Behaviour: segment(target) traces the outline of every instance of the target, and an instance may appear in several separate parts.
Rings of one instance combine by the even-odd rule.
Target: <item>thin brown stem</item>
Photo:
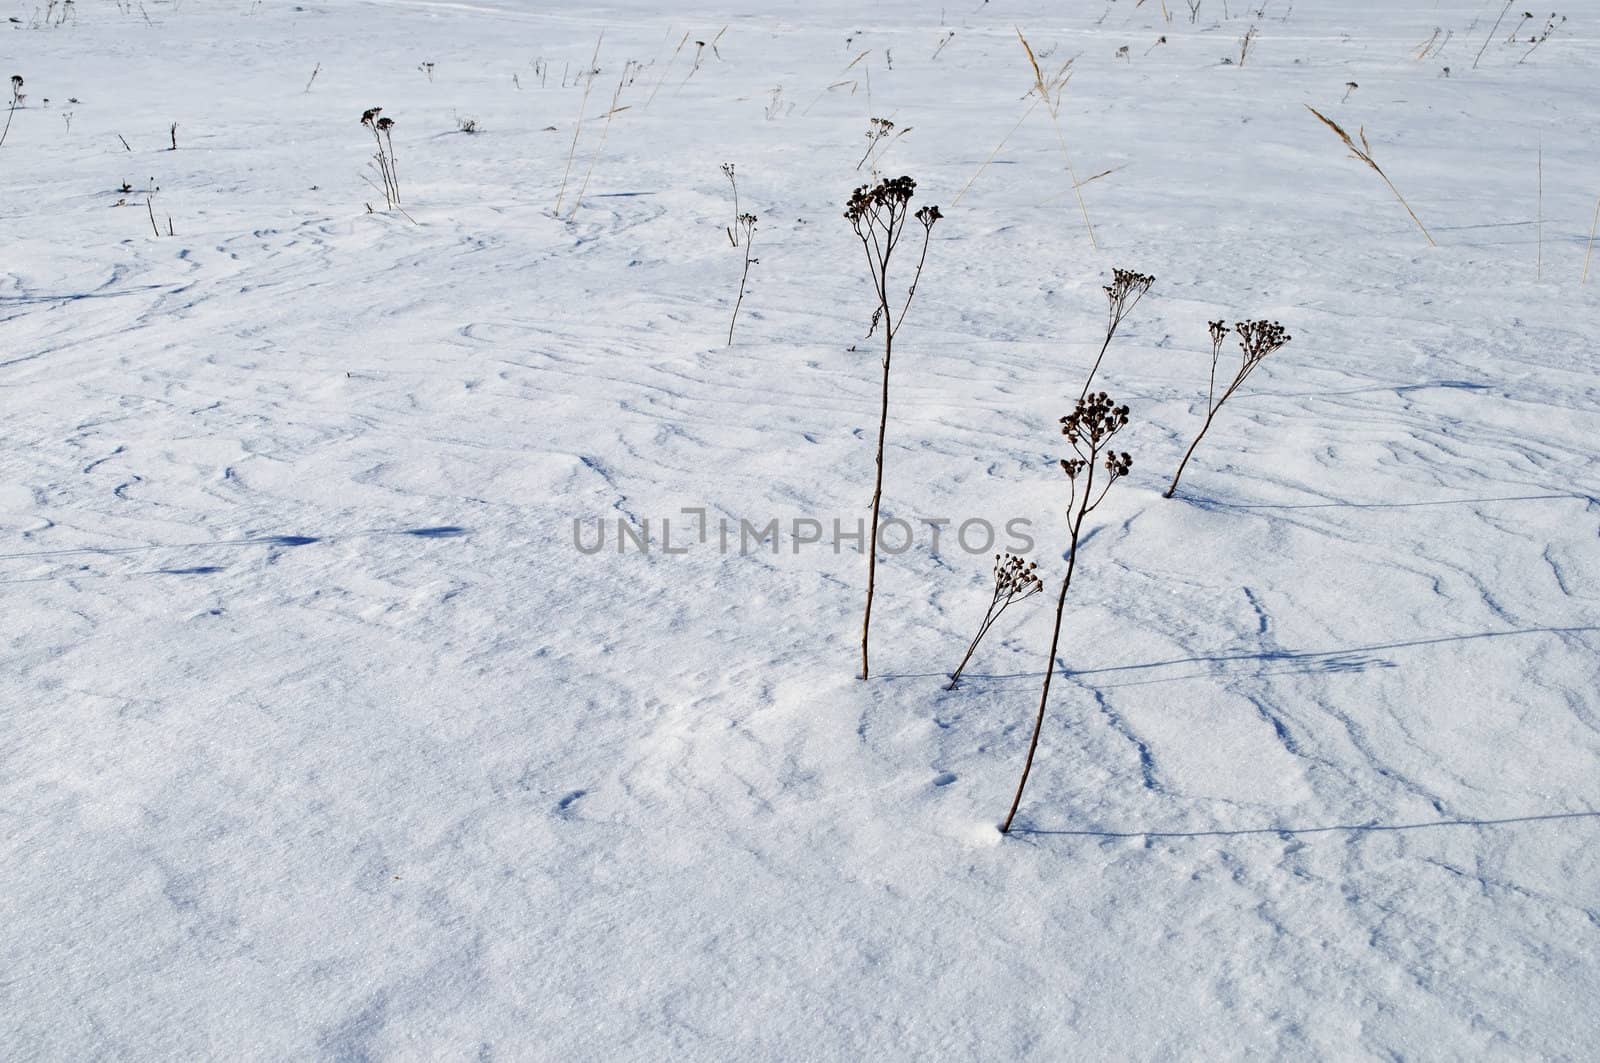
[[[1177,469],[1171,484],[1163,496],[1169,499],[1173,497],[1179,481],[1188,461],[1197,448],[1211,424],[1216,412],[1220,407],[1220,403],[1209,412],[1199,432],[1186,452]]]
[[[1019,807],[1037,750],[1047,707],[1049,692],[1058,650],[1065,602],[1074,570],[1079,537],[1084,519],[1090,509],[1089,496],[1093,481],[1094,468],[1092,451],[1083,501],[1073,523],[1068,567],[1058,595],[1054,626],[1043,684],[1033,732],[1024,766],[1014,798],[1006,818],[1000,829],[1003,834],[1008,833]]]
[[[868,648],[871,616],[875,586],[876,551],[883,478],[884,453],[889,397],[889,376],[892,353],[892,333],[886,328],[879,429],[876,456],[876,471],[874,492],[872,498],[871,532],[867,546],[869,559],[868,583],[862,629],[861,649],[862,655],[862,680],[869,679],[869,652]]]
[[[1506,0],[1505,5],[1496,20],[1494,25],[1474,60],[1472,69],[1477,69],[1481,57],[1488,45],[1493,39],[1505,15],[1513,5],[1514,0]]]
[[[753,239],[754,223],[748,223],[745,228],[744,251],[744,265],[735,306],[733,310],[728,337],[728,346],[732,345],[735,327],[744,294],[750,266],[752,262],[751,249]]]

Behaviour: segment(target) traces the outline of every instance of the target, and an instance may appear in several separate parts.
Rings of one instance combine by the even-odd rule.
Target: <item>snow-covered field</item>
[[[1600,1040],[1600,468],[1600,266],[1580,285],[1600,176],[1600,10],[1587,0],[1524,62],[1513,9],[1473,69],[1502,0],[1238,0],[1154,1],[649,5],[538,0],[76,0],[2,0],[0,75],[25,78],[0,162],[0,1058],[767,1060],[1184,1058],[1593,1059]],[[1049,592],[1007,612],[954,692],[942,687],[983,612],[992,557],[928,539],[879,562],[871,681],[855,678],[866,559],[848,544],[738,552],[738,522],[861,521],[870,499],[880,384],[864,256],[842,215],[872,116],[897,123],[880,166],[944,209],[894,360],[884,511],[907,520],[1029,520]],[[1039,758],[1013,834],[998,833],[1029,740],[1066,542],[1060,431],[1096,351],[1113,266],[1156,275],[1095,381],[1131,407],[1133,470],[1094,516],[1077,565]],[[1278,318],[1295,335],[1224,409],[1170,502],[1160,497],[1204,410],[1208,319]],[[1017,29],[1049,75],[1073,58],[1060,123],[1082,186],[1099,247],[1091,248]],[[380,104],[393,129],[405,215],[384,211],[361,111]],[[726,161],[759,230],[735,344],[724,345],[740,271]],[[1302,105],[1358,130],[1439,245]],[[651,522],[653,549],[616,552],[615,522]],[[614,540],[593,556],[573,544],[604,520]],[[704,508],[713,534],[693,542],[684,508]]]

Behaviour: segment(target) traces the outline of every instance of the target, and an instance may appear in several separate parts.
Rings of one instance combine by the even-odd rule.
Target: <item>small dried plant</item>
[[[889,400],[889,383],[894,340],[902,326],[920,281],[931,237],[931,229],[942,216],[938,206],[926,206],[912,212],[909,205],[915,190],[915,181],[907,175],[857,187],[849,199],[845,215],[866,253],[875,305],[868,336],[881,328],[883,338],[881,406],[877,440],[875,484],[871,502],[871,534],[867,547],[869,562],[867,590],[861,638],[862,679],[870,677],[868,643],[875,582],[876,553],[883,480],[883,462]],[[891,260],[899,246],[908,221],[913,218],[922,226],[924,237],[907,292],[897,315],[892,306],[889,278]]]
[[[1061,419],[1062,431],[1075,455],[1059,462],[1072,487],[1068,506],[1070,539],[1066,572],[1059,591],[1053,632],[1033,734],[1017,790],[1000,832],[1008,833],[1021,801],[1042,730],[1058,648],[1066,598],[1073,577],[1078,547],[1086,518],[1100,505],[1113,485],[1131,471],[1132,459],[1129,454],[1111,449],[1112,440],[1128,423],[1129,407],[1116,404],[1104,391],[1079,399],[1073,413]],[[1102,472],[1105,478],[1096,494],[1096,477]]]
[[[739,207],[739,196],[734,163],[725,162],[721,166],[722,171],[729,181],[732,189],[734,214],[734,224],[724,228],[733,247],[739,247],[739,232],[740,222],[743,215]]]
[[[1256,26],[1250,26],[1241,39],[1238,63],[1237,65],[1242,68],[1246,63],[1249,52],[1258,34]]]
[[[14,74],[10,79],[10,84],[12,93],[6,122],[4,128],[0,130],[0,146],[3,146],[9,131],[15,111],[26,96],[22,91],[24,80],[22,76]]]
[[[374,161],[379,171],[387,208],[392,209],[399,207],[401,201],[392,143],[392,129],[395,123],[393,119],[381,116],[382,107],[372,107],[363,112],[360,122],[371,131],[375,139],[376,150],[374,156]]]
[[[856,170],[860,170],[880,144],[891,135],[895,127],[895,122],[885,118],[871,117],[869,121],[869,127],[865,135],[868,141],[868,146],[866,151],[858,162]]]
[[[1521,65],[1532,55],[1535,50],[1548,40],[1560,27],[1566,20],[1565,16],[1552,13],[1540,34],[1526,38],[1530,46],[1527,50],[1518,60],[1517,65]]]
[[[971,641],[960,663],[951,675],[947,689],[954,690],[958,685],[962,674],[982,639],[993,625],[1010,606],[1042,592],[1044,586],[1036,573],[1038,563],[1025,561],[1014,553],[996,554],[993,570],[994,583],[992,596],[976,634]]]
[[[1114,268],[1112,284],[1103,287],[1108,303],[1106,330],[1103,344],[1080,393],[1080,401],[1088,396],[1090,387],[1106,352],[1121,323],[1153,285],[1155,277],[1128,270]]]
[[[1017,34],[1026,54],[1034,79],[1033,91],[1037,98],[1036,102],[1043,102],[1052,122],[1076,200],[1092,247],[1098,250],[1098,244],[1081,191],[1082,183],[1077,178],[1062,129],[1059,115],[1063,100],[1065,86],[1070,76],[1071,59],[1067,60],[1054,77],[1047,79],[1031,46],[1018,29]]]
[[[1181,461],[1164,498],[1173,497],[1186,464],[1205,435],[1222,406],[1243,384],[1248,377],[1266,357],[1286,345],[1292,338],[1278,322],[1261,320],[1236,322],[1235,329],[1242,354],[1241,362],[1232,381],[1219,396],[1216,392],[1216,372],[1222,344],[1230,331],[1221,319],[1208,324],[1212,348],[1212,357],[1207,402],[1207,413],[1200,429]]]
[[[736,232],[743,240],[735,239],[735,247],[743,246],[744,253],[744,264],[735,305],[733,310],[728,337],[728,345],[732,346],[735,326],[745,291],[750,266],[760,261],[752,256],[753,242],[753,235],[756,230],[757,220],[756,216],[746,213],[738,216],[736,230],[730,230],[730,233]]]
[[[1431,235],[1396,187],[1372,156],[1370,145],[1364,133],[1364,126],[1357,129],[1360,142],[1359,148],[1353,138],[1336,122],[1307,104],[1308,110],[1336,134],[1350,151],[1353,158],[1364,163],[1378,174],[1424,235],[1430,246],[1437,246]]]
[[[1189,10],[1191,24],[1196,23],[1198,11],[1202,4],[1203,0],[1185,0],[1187,6]]]

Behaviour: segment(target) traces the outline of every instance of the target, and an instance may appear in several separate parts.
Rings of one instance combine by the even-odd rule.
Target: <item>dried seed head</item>
[[[376,121],[378,116],[382,111],[382,107],[373,107],[364,111],[361,117],[361,123],[364,125],[371,125]]]
[[[392,118],[384,117],[377,120],[376,127],[378,130],[386,132],[391,129],[395,123]]]
[[[935,204],[921,208],[917,211],[915,216],[927,229],[943,217],[939,207]]]
[[[1255,320],[1244,322],[1236,322],[1235,327],[1246,366],[1252,367],[1293,339],[1277,321]]]
[[[1212,343],[1214,348],[1219,347],[1230,330],[1222,320],[1217,320],[1208,322],[1208,327]]]
[[[915,182],[909,175],[896,178],[884,178],[874,186],[862,185],[854,190],[847,205],[845,217],[853,223],[857,223],[883,209],[893,212],[904,206],[914,194]]]
[[[1043,589],[1042,581],[1035,575],[1036,563],[1027,563],[1018,555],[1007,553],[995,556],[994,575],[997,598],[1024,598]]]
[[[1073,413],[1061,419],[1062,433],[1073,443],[1075,448],[1085,445],[1094,450],[1125,426],[1129,416],[1129,407],[1125,405],[1117,406],[1104,391],[1085,396],[1079,400]]]
[[[1113,271],[1113,284],[1103,287],[1108,299],[1114,307],[1129,302],[1130,296],[1135,300],[1147,292],[1154,282],[1153,276],[1118,268]]]

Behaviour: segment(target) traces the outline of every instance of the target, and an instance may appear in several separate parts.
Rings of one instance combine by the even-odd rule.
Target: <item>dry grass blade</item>
[[[1034,51],[1021,33],[1020,29],[1016,29],[1019,40],[1024,48],[1034,73],[1036,87],[1040,94],[1048,99],[1049,95],[1041,69],[1037,61]]]
[[[556,214],[560,213],[584,121],[584,114],[597,70],[598,54],[603,43],[604,31],[602,30],[597,39],[597,43],[589,67],[589,74],[580,104],[577,120],[554,210]]]
[[[1061,89],[1065,82],[1070,60],[1054,80],[1054,94],[1051,84],[1046,82],[1034,52],[1019,28],[1014,28],[1027,56],[1035,81],[1034,90],[1045,104],[1049,113],[1077,203],[1092,247],[1098,251],[1098,244],[1081,191],[1082,184],[1077,177],[1059,120]]]
[[[1588,241],[1582,278],[1580,283],[1587,284],[1597,227],[1600,228],[1600,199],[1597,199],[1594,217],[1591,227],[1591,233]]]
[[[1370,144],[1362,127],[1357,128],[1361,143],[1359,147],[1343,127],[1310,105],[1306,105],[1307,109],[1339,137],[1355,158],[1370,167],[1384,182],[1426,238],[1430,246],[1438,246],[1431,235],[1396,187],[1372,156]]]

